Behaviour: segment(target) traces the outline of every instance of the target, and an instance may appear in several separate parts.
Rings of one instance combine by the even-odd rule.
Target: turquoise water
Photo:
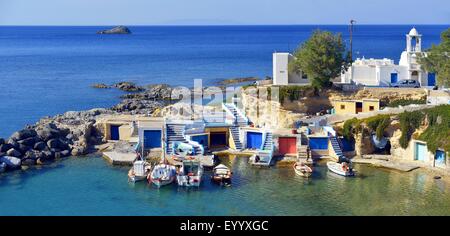
[[[92,156],[88,158],[70,158],[41,169],[14,172],[0,177],[0,215],[450,215],[450,187],[440,180],[436,180],[422,172],[402,173],[362,166],[357,166],[361,176],[354,178],[345,178],[329,173],[323,163],[316,168],[313,178],[309,180],[296,176],[290,168],[256,169],[249,166],[245,158],[225,158],[224,163],[233,166],[233,187],[223,188],[212,184],[209,180],[210,173],[206,173],[201,188],[188,190],[175,185],[157,189],[144,183],[131,184],[127,182],[127,167],[111,167],[102,157]]]

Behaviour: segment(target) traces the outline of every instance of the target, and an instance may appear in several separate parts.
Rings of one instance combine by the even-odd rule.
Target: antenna
[[[350,25],[349,29],[350,33],[350,60],[353,61],[353,33],[354,23],[356,23],[356,21],[352,19],[350,21]]]

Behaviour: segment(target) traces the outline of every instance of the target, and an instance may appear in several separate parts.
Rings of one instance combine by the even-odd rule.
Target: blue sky
[[[119,24],[130,25],[171,25],[248,24],[346,24],[352,18],[356,19],[359,24],[450,24],[450,0],[306,0],[0,0],[0,25],[115,25]]]

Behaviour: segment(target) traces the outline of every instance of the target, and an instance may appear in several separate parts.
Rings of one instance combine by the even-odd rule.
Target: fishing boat
[[[313,171],[311,167],[302,162],[296,162],[293,167],[296,174],[303,177],[308,178],[312,175]]]
[[[232,173],[230,169],[226,166],[222,164],[220,164],[213,169],[213,176],[211,177],[213,182],[218,183],[216,184],[224,185],[228,186],[231,185],[231,181]]]
[[[351,163],[345,162],[340,163],[334,162],[328,162],[327,165],[328,169],[332,172],[342,176],[349,177],[354,176],[355,174],[351,166]]]
[[[200,185],[203,173],[203,167],[200,162],[201,161],[193,160],[183,160],[182,164],[177,173],[177,182],[179,186],[190,187],[199,187]]]
[[[149,183],[152,183],[159,187],[171,184],[175,180],[176,176],[176,170],[175,166],[170,165],[166,164],[160,164],[155,166],[150,174],[149,174],[147,180],[148,178]]]
[[[142,181],[146,179],[151,170],[151,165],[147,162],[143,160],[138,160],[133,163],[133,167],[129,170],[128,175],[128,177],[129,181],[134,183],[137,182]]]
[[[256,154],[252,155],[249,159],[249,163],[254,166],[270,167],[272,160],[272,154],[269,152],[264,151],[260,151]]]

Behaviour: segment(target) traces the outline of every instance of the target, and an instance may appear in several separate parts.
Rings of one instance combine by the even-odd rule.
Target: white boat
[[[265,152],[261,151],[256,154],[252,155],[249,159],[249,163],[254,166],[264,166],[268,167],[271,165],[272,157],[271,153],[269,152]]]
[[[355,174],[351,166],[351,164],[345,162],[341,163],[333,162],[328,162],[327,165],[328,169],[334,173],[338,174],[339,175],[347,177],[354,176]]]
[[[134,183],[137,182],[142,181],[146,179],[151,170],[151,165],[147,162],[142,160],[138,160],[133,163],[133,167],[129,170],[128,175],[129,181]]]
[[[231,181],[232,173],[230,169],[226,166],[222,164],[221,164],[217,166],[216,166],[213,171],[213,176],[211,177],[214,182],[221,185],[227,185],[227,186],[231,185]]]
[[[296,174],[300,176],[308,178],[312,175],[313,171],[311,167],[302,162],[296,162],[293,167]]]
[[[152,171],[148,176],[148,179],[149,183],[152,183],[159,187],[171,184],[175,180],[176,176],[176,170],[175,166],[164,164],[159,164],[154,167]]]
[[[199,187],[202,179],[203,171],[203,167],[199,161],[193,160],[184,160],[177,174],[177,182],[179,186],[190,187]]]

